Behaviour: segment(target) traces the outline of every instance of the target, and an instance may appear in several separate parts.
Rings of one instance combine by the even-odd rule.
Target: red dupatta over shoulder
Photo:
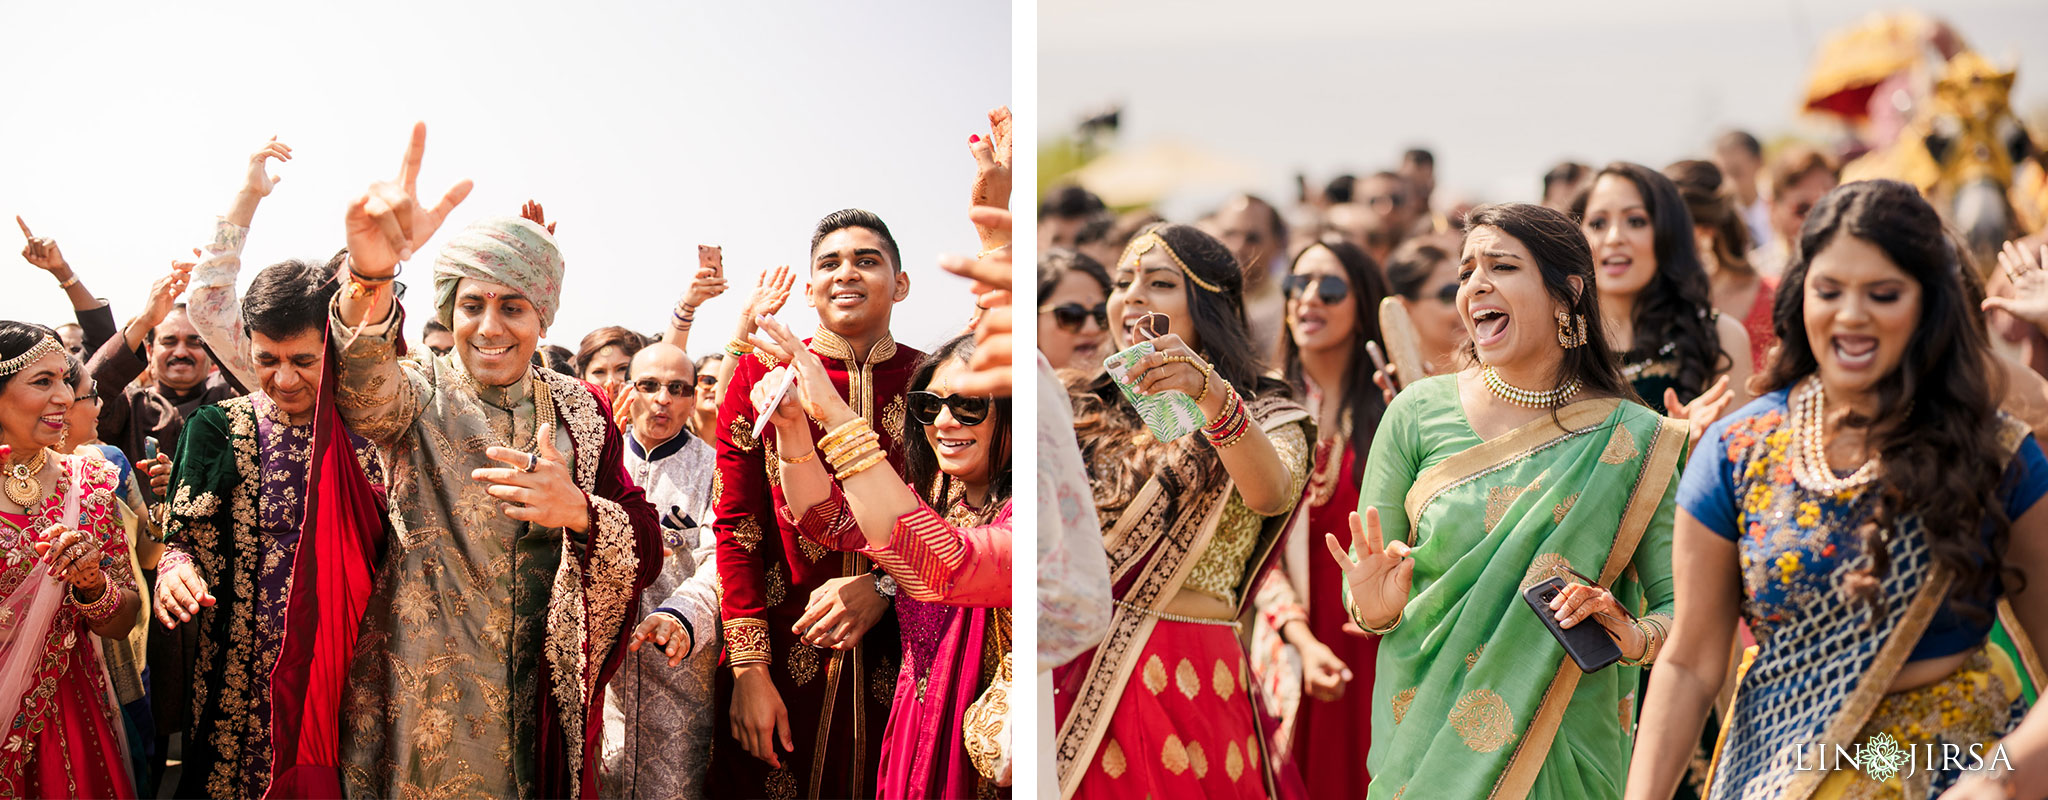
[[[265,798],[342,798],[339,745],[341,699],[359,628],[374,582],[374,569],[385,545],[389,525],[385,503],[358,465],[335,400],[337,357],[330,342],[315,411],[315,431],[307,479],[306,506],[293,569],[283,642],[272,673],[270,688],[274,739],[271,784]]]

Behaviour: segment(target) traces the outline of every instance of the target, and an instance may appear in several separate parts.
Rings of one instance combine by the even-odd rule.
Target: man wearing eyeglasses
[[[719,482],[716,529],[727,669],[719,670],[710,783],[726,795],[755,797],[856,797],[873,795],[901,648],[887,583],[878,583],[865,556],[831,550],[804,538],[783,504],[780,471],[785,459],[824,459],[823,455],[776,452],[773,435],[754,436],[754,384],[781,380],[780,363],[736,339],[726,352],[737,359],[716,424]],[[896,343],[889,333],[893,308],[909,295],[910,281],[888,226],[872,212],[850,209],[827,215],[814,229],[804,295],[820,322],[806,348],[818,355],[847,404],[871,424],[890,466],[901,472],[909,379],[922,354]],[[825,608],[803,630],[795,626],[813,603]],[[826,433],[812,423],[814,438]]]
[[[716,541],[711,529],[716,454],[710,444],[689,432],[686,423],[695,412],[698,389],[697,373],[687,353],[666,342],[654,342],[634,354],[628,373],[635,377],[622,401],[629,413],[624,462],[626,471],[643,490],[659,516],[665,558],[660,574],[641,596],[641,608],[648,610],[628,641],[629,651],[613,679],[605,701],[600,791],[607,797],[701,797],[711,747],[713,678],[720,652]]]

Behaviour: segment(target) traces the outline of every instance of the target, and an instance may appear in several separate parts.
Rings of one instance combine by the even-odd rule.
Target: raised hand
[[[771,423],[779,430],[788,430],[805,424],[805,417],[800,390],[794,388],[781,397],[770,418]],[[756,416],[770,410],[765,407],[773,393],[793,367],[783,366],[772,369],[754,384],[749,399]]]
[[[975,135],[970,138],[970,152],[976,163],[976,173],[970,195],[970,205],[1007,209],[1012,189],[1011,115],[1007,107],[1000,107],[989,112],[990,136],[985,138]],[[1006,246],[1010,241],[1010,231],[976,223],[984,249]]]
[[[1415,564],[1408,545],[1401,541],[1384,542],[1377,507],[1368,506],[1362,520],[1359,513],[1353,512],[1349,517],[1353,545],[1359,556],[1354,559],[1333,532],[1324,534],[1328,550],[1343,571],[1358,618],[1376,628],[1386,628],[1399,620],[1409,598]]]
[[[382,278],[394,275],[399,263],[412,258],[416,249],[424,245],[438,229],[452,210],[467,197],[474,185],[469,179],[458,182],[430,209],[416,202],[417,182],[425,147],[426,126],[422,123],[416,123],[396,180],[374,182],[364,194],[349,205],[345,218],[346,240],[354,273],[367,278]]]
[[[1734,396],[1729,388],[1730,377],[1723,374],[1718,380],[1689,404],[1680,404],[1675,389],[1667,388],[1664,399],[1668,417],[1677,420],[1684,420],[1690,422],[1689,445],[1696,445],[1705,431],[1726,409]]]
[[[54,239],[43,237],[36,237],[20,216],[16,216],[17,222],[27,242],[22,253],[23,258],[33,265],[50,272],[55,276],[60,272],[69,272],[69,267]]]
[[[770,271],[763,271],[757,278],[757,284],[745,310],[743,319],[752,321],[755,317],[777,314],[789,298],[796,278],[789,267],[785,265]]]
[[[941,258],[940,266],[949,272],[975,281],[972,291],[977,295],[977,306],[981,309],[974,323],[976,350],[968,365],[970,371],[955,380],[955,390],[966,393],[1007,396],[1012,393],[1013,313],[1011,306],[1012,264],[1010,248],[1002,247],[982,254],[977,258],[946,256]],[[1001,208],[978,206],[970,210],[970,219],[977,224],[1000,228],[1007,237],[1012,224],[1011,213]]]
[[[700,306],[705,302],[724,293],[728,287],[722,265],[722,249],[716,246],[698,245],[700,264],[684,294],[682,305],[693,309]]]
[[[267,173],[266,162],[273,158],[285,163],[292,159],[291,149],[288,145],[278,142],[274,135],[269,142],[250,156],[244,190],[258,197],[267,197],[277,183],[282,180],[282,176],[271,176]]]
[[[554,235],[556,227],[554,223],[546,222],[544,211],[541,205],[535,201],[529,200],[522,206],[521,217],[544,227],[550,235]]]
[[[761,335],[756,337],[756,345],[798,372],[797,384],[790,396],[801,396],[804,412],[828,430],[851,419],[855,414],[840,395],[819,358],[808,350],[789,329],[773,317],[765,316],[756,319]]]
[[[2048,328],[2048,270],[2044,270],[2044,262],[2048,262],[2048,246],[2032,248],[2015,241],[2006,241],[1998,257],[2000,268],[2011,284],[2015,297],[1990,296],[1983,300],[1981,309],[2004,311],[2037,327]]]
[[[184,291],[190,279],[194,262],[173,260],[169,272],[153,282],[144,311],[139,319],[148,323],[144,328],[152,328],[163,320],[175,307],[177,299]]]
[[[506,447],[492,446],[485,451],[486,457],[512,466],[495,468],[480,468],[472,471],[472,479],[489,484],[485,489],[490,496],[510,503],[501,509],[506,517],[541,527],[560,528],[581,532],[588,528],[589,506],[587,497],[575,483],[562,456],[553,444],[554,427],[550,424],[539,429],[537,452],[532,454]]]

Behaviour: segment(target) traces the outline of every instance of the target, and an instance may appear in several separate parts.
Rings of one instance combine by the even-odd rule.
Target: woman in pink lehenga
[[[134,798],[118,714],[98,640],[124,637],[137,621],[140,601],[113,503],[116,467],[104,461],[61,455],[49,449],[63,439],[63,418],[73,401],[74,370],[54,332],[40,326],[0,320],[0,719],[7,727],[0,735],[0,797]]]
[[[865,434],[868,424],[841,400],[817,358],[778,322],[765,318],[761,328],[774,341],[762,347],[779,359],[793,358],[799,381],[774,414],[777,451],[781,456],[782,512],[810,539],[825,547],[867,554],[901,588],[894,592],[904,650],[877,779],[879,799],[1008,796],[990,720],[970,712],[970,705],[993,690],[1006,701],[1010,649],[1011,508],[1008,399],[955,394],[948,387],[966,373],[975,342],[967,334],[943,344],[915,368],[905,406],[909,434],[903,437],[908,482],[889,469]],[[850,648],[856,644],[828,603],[814,602],[798,625],[807,642],[820,647]],[[831,433],[812,442],[806,413]],[[760,407],[776,380],[762,380],[754,402]]]

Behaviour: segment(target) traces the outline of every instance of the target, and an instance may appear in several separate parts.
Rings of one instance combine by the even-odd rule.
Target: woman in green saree
[[[1643,407],[1620,374],[1602,332],[1588,244],[1569,217],[1537,205],[1503,204],[1473,210],[1462,250],[1457,304],[1471,334],[1463,371],[1416,382],[1396,396],[1375,437],[1353,529],[1356,559],[1330,534],[1326,542],[1346,574],[1347,600],[1357,625],[1382,637],[1375,674],[1370,798],[1620,797],[1630,751],[1640,665],[1652,661],[1672,615],[1670,552],[1674,478],[1686,441],[1686,428]],[[1625,664],[1583,674],[1522,596],[1523,589],[1555,576],[1569,586],[1547,609],[1565,628],[1595,621],[1617,642]],[[1569,581],[1582,571],[1613,591]]]

